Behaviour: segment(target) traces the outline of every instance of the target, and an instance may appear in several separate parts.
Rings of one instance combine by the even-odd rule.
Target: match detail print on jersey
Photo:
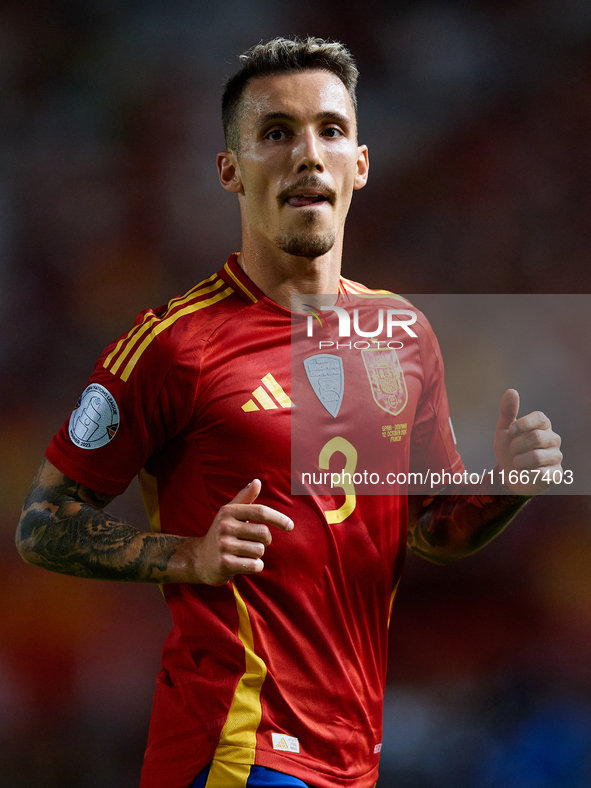
[[[99,384],[93,383],[86,388],[80,398],[71,416],[69,424],[69,436],[73,443],[82,449],[95,449],[104,446],[114,438],[119,428],[120,419],[118,406],[114,398],[106,388]]]

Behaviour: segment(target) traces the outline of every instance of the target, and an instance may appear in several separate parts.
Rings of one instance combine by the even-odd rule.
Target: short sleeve
[[[438,342],[428,321],[421,315],[421,359],[424,373],[423,390],[418,405],[411,438],[411,452],[410,461],[411,471],[430,471],[436,473],[447,471],[454,473],[464,471],[463,462],[457,450],[452,426],[444,376],[444,365]]]
[[[157,336],[146,335],[145,347],[138,345],[135,357],[130,352],[123,363],[117,363],[127,345],[132,344],[133,331],[145,322],[145,317],[140,316],[131,331],[107,347],[95,366],[94,371],[70,416],[53,439],[46,452],[47,459],[67,476],[92,489],[108,495],[121,494],[150,458],[190,422],[193,414],[199,375],[199,346],[188,346],[183,337],[168,332]]]

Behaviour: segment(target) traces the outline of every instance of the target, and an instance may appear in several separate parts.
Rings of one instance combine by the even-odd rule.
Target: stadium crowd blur
[[[401,293],[585,293],[591,281],[591,4],[578,0],[384,2],[324,4],[229,0],[224,3],[114,0],[4,0],[0,5],[0,501],[0,784],[5,788],[124,788],[137,784],[159,654],[170,619],[157,588],[70,579],[24,566],[12,544],[20,505],[47,443],[71,409],[104,345],[128,328],[139,310],[163,303],[216,270],[239,245],[238,208],[217,182],[213,156],[223,145],[219,112],[221,84],[235,69],[235,55],[259,40],[290,33],[334,37],[349,45],[360,64],[360,137],[370,148],[372,167],[369,187],[355,196],[346,235],[344,275]],[[478,556],[444,569],[410,558],[394,612],[380,788],[582,788],[591,785],[591,516],[589,497],[553,497],[533,502],[506,533]],[[111,508],[147,528],[136,489]]]

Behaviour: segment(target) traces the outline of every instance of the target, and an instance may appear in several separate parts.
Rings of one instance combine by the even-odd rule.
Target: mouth
[[[313,206],[314,205],[320,205],[329,202],[328,197],[322,194],[301,194],[297,195],[293,195],[286,200],[286,203],[291,206],[296,208]]]
[[[334,204],[336,200],[336,192],[319,178],[314,176],[303,176],[298,182],[287,187],[278,194],[278,198],[282,203],[294,208],[306,208],[320,206],[327,204]]]

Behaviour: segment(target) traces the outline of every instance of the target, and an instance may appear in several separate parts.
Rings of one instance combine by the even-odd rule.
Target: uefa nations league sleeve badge
[[[80,398],[71,416],[69,424],[69,435],[73,443],[83,449],[94,449],[104,446],[114,438],[118,430],[120,421],[119,409],[115,400],[108,390],[100,384],[93,383],[86,388]]]

